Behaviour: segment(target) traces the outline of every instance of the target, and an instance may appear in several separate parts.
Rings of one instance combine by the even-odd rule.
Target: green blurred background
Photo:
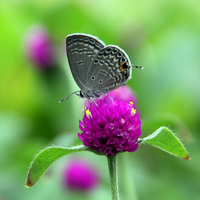
[[[89,159],[93,165],[95,165],[101,176],[101,182],[98,188],[88,194],[76,194],[65,189],[62,184],[62,170],[64,165],[73,155],[64,157],[55,162],[48,171],[36,185],[29,189],[25,188],[24,185],[29,165],[34,155],[44,148],[50,145],[69,145],[81,143],[78,139],[77,134],[79,130],[78,121],[81,117],[81,103],[74,104],[78,97],[74,96],[61,104],[57,102],[77,89],[70,72],[65,54],[65,36],[72,33],[85,33],[97,36],[107,44],[114,44],[119,46],[127,52],[133,64],[143,66],[145,70],[133,70],[132,78],[128,83],[137,95],[138,105],[142,123],[142,137],[151,133],[163,124],[175,131],[188,150],[191,160],[186,162],[150,146],[141,145],[135,153],[120,154],[119,158],[120,186],[121,199],[130,199],[129,194],[140,200],[164,200],[179,199],[184,200],[200,198],[200,144],[200,56],[200,2],[196,0],[187,1],[183,0],[142,0],[138,1],[120,0],[107,0],[97,1],[93,0],[29,1],[22,0],[14,1],[1,0],[0,7],[0,94],[0,199],[4,200],[43,199],[99,199],[111,199],[106,159],[89,153],[77,153],[76,156]],[[38,24],[45,27],[48,31],[55,49],[56,63],[51,70],[39,70],[27,57],[24,50],[24,39],[28,30],[33,26]],[[123,166],[123,156],[130,160],[131,164]]]

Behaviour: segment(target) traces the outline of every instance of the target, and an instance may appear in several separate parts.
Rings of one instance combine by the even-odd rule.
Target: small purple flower
[[[85,192],[93,189],[98,185],[99,181],[99,174],[98,176],[97,170],[94,169],[94,167],[84,160],[76,158],[76,159],[71,160],[65,167],[63,173],[63,179],[65,187],[66,187],[72,190],[76,190]]]
[[[141,123],[138,115],[134,107],[132,102],[128,102],[124,100],[118,100],[108,96],[105,98],[96,100],[96,104],[91,102],[85,110],[84,113],[83,121],[79,121],[79,127],[82,133],[77,134],[82,141],[84,145],[96,150],[99,152],[103,152],[106,156],[113,156],[117,154],[115,153],[128,151],[129,152],[133,152],[137,150],[138,146],[137,140],[141,134]]]
[[[31,27],[26,36],[25,43],[25,50],[27,54],[27,55],[30,59],[37,67],[41,69],[43,68],[47,68],[53,65],[54,63],[54,52],[52,44],[50,40],[50,37],[47,31],[42,27],[38,26],[33,26],[35,27]]]
[[[121,87],[108,93],[107,95],[108,95],[116,99],[123,100],[127,100],[129,102],[133,102],[135,107],[136,107],[137,99],[136,101],[136,96],[132,90],[129,86],[125,85],[126,86],[121,86]]]

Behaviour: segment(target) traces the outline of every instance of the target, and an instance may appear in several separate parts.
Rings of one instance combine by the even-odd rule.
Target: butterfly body
[[[132,68],[130,60],[127,54],[119,47],[114,45],[110,45],[106,46],[104,42],[97,38],[91,35],[78,33],[66,36],[66,49],[68,61],[74,79],[81,90],[75,93],[79,96],[88,99],[94,99],[100,97],[101,95],[116,89],[126,84],[129,79],[131,78]]]

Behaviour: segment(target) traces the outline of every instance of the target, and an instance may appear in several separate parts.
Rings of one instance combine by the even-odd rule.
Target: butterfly
[[[105,45],[105,43],[96,37],[91,35],[80,33],[74,33],[76,34],[71,34],[66,37],[66,49],[68,61],[70,68],[72,74],[75,81],[81,90],[80,91],[76,91],[60,101],[59,100],[59,104],[73,94],[75,94],[80,97],[93,100],[101,96],[126,84],[131,77],[133,67],[127,54],[119,47],[115,45]],[[134,68],[143,68],[138,66],[134,66]]]

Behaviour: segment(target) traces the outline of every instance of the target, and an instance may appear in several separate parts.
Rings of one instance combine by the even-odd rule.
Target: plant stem
[[[119,200],[119,194],[118,181],[117,166],[117,156],[110,156],[112,157],[107,157],[109,170],[110,181],[111,191],[112,196],[112,200]]]

